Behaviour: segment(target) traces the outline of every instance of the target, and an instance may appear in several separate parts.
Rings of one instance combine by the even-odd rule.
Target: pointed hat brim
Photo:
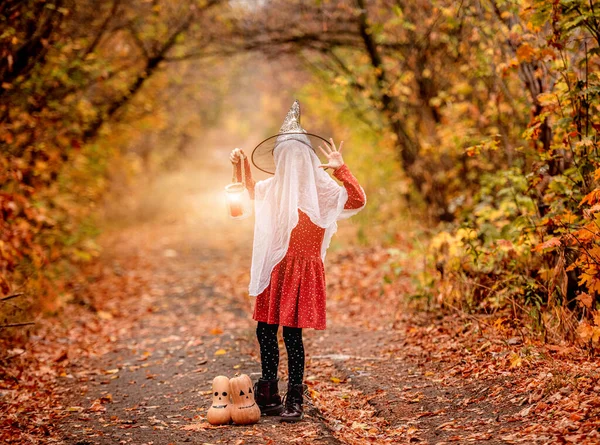
[[[325,144],[331,148],[331,143],[324,138],[315,134],[304,132],[287,132],[285,133],[279,133],[268,138],[259,143],[253,150],[251,156],[251,160],[254,166],[265,173],[271,174],[275,174],[275,164],[273,152],[276,146],[278,137],[285,136],[301,135],[309,139],[311,146],[306,149],[312,149],[319,158],[323,164],[328,162],[316,147]]]

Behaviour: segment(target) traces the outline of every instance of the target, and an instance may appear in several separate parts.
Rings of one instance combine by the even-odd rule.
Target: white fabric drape
[[[321,162],[310,146],[309,138],[295,134],[293,138],[288,136],[278,143],[273,153],[276,167],[274,177],[258,182],[255,187],[255,222],[253,251],[249,292],[253,296],[257,296],[268,286],[272,270],[284,257],[288,249],[291,232],[299,221],[298,209],[304,212],[314,224],[326,230],[321,249],[321,256],[323,261],[332,237],[337,229],[336,221],[347,218],[359,212],[362,208],[349,210],[343,209],[348,197],[346,189],[338,184],[322,169],[318,167]]]

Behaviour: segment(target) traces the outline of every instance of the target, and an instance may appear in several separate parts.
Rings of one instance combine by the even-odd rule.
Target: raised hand
[[[343,141],[340,142],[339,150],[336,146],[331,137],[330,139],[331,147],[326,145],[325,149],[319,145],[319,148],[328,160],[328,163],[319,165],[319,167],[324,169],[331,168],[335,170],[343,165],[344,163],[341,152],[343,145]]]
[[[240,162],[241,159],[245,159],[247,157],[246,156],[241,148],[236,148],[231,151],[229,158],[232,164],[236,164]]]

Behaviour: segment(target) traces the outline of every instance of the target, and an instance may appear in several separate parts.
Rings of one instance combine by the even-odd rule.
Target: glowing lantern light
[[[244,219],[248,217],[252,214],[252,205],[245,181],[245,170],[243,160],[240,160],[242,177],[242,182],[236,182],[236,178],[235,171],[236,167],[234,164],[232,183],[226,186],[225,189],[229,214],[232,219]]]

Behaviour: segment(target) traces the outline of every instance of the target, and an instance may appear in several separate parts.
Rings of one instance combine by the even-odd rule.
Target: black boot
[[[306,387],[302,384],[297,385],[288,385],[288,390],[284,398],[284,404],[285,408],[280,417],[281,422],[293,422],[300,421],[303,417],[303,392]]]
[[[255,400],[260,409],[262,415],[267,416],[277,416],[283,411],[283,407],[281,398],[279,394],[278,385],[278,379],[266,380],[261,378],[254,384]]]

